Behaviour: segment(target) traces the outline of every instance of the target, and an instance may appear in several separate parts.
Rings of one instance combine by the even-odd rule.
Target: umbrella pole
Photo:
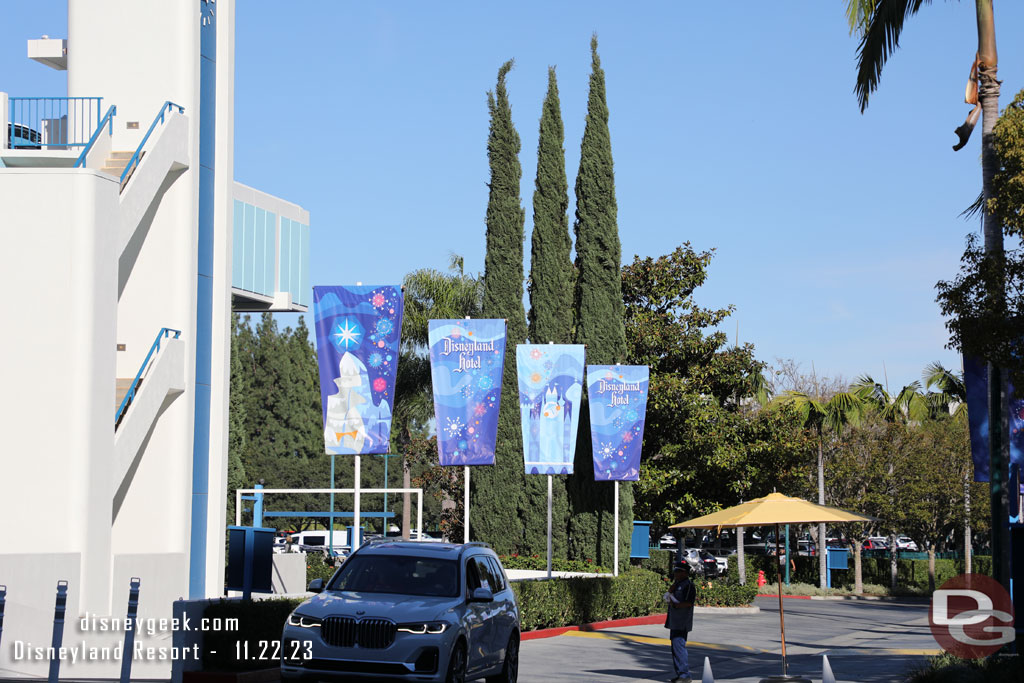
[[[778,591],[781,638],[781,646],[783,669],[782,675],[787,677],[787,666],[783,604],[782,591],[782,572],[781,568],[777,568],[778,582]],[[778,523],[775,524],[776,538],[776,556],[777,560],[781,558],[779,538],[780,528]],[[787,563],[789,558],[786,558]]]

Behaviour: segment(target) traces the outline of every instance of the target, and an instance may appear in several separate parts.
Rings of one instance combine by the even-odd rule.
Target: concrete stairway
[[[100,170],[106,173],[119,177],[121,176],[134,154],[134,151],[111,151],[109,156],[106,160],[104,165]],[[122,186],[127,183],[135,169],[141,161],[146,152],[142,152],[136,162],[132,169],[125,178]]]

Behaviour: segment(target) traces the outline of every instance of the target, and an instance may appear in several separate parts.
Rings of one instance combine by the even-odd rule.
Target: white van
[[[290,535],[287,542],[288,552],[326,552],[327,548],[330,543],[330,531],[325,529],[307,530]],[[339,554],[348,549],[347,534],[346,530],[335,529],[333,535],[333,547],[335,554]]]

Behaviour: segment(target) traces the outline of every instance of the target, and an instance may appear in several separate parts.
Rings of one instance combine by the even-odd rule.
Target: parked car
[[[384,676],[397,680],[448,682],[479,679],[513,682],[517,679],[519,644],[519,613],[514,594],[497,555],[486,544],[472,543],[464,545],[383,540],[365,544],[351,555],[325,586],[323,579],[312,580],[308,589],[317,594],[294,609],[284,626],[281,644],[281,680],[350,680],[353,674]]]
[[[726,574],[728,570],[728,557],[733,556],[737,554],[737,550],[734,548],[727,550],[723,550],[721,554],[715,556],[718,569],[718,575],[721,576]]]
[[[659,539],[659,543],[661,547],[676,547],[677,541],[675,537],[671,534],[665,534]]]
[[[681,556],[691,568],[691,575],[695,577],[716,578],[719,573],[717,560],[709,551],[693,548],[685,548],[680,551]]]
[[[888,549],[888,541],[883,537],[869,537],[864,543],[862,547],[866,550],[883,550]]]
[[[909,537],[904,535],[901,535],[896,538],[897,549],[913,552],[917,552],[919,548],[915,541]]]
[[[797,555],[802,556],[817,556],[817,545],[810,540],[802,540],[798,540]]]

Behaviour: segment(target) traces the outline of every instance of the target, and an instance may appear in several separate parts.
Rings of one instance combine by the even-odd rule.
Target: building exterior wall
[[[69,580],[67,638],[93,637],[69,626],[82,614],[124,617],[130,577],[141,577],[140,618],[170,618],[174,598],[223,596],[234,212],[238,186],[233,182],[234,0],[68,0],[68,97],[103,97],[103,109],[117,105],[111,150],[135,151],[165,100],[185,107],[184,117],[174,123],[187,129],[188,167],[176,162],[136,229],[125,216],[142,212],[130,181],[123,191],[116,177],[92,169],[0,168],[1,272],[33,293],[35,300],[17,319],[18,333],[0,335],[0,374],[13,388],[0,399],[8,446],[0,486],[0,513],[7,528],[18,530],[17,544],[0,547],[0,582],[8,586],[5,637],[47,645],[52,626],[54,586],[58,579]],[[124,481],[114,468],[115,426],[115,379],[134,378],[161,328],[180,330],[183,376],[155,419]],[[216,12],[216,53],[203,80],[200,51],[202,11]],[[306,232],[297,245],[308,252],[308,211],[247,187]],[[119,662],[81,668],[62,666],[61,675],[90,678],[116,676]],[[0,649],[0,670],[45,676],[46,663],[12,663],[7,647]],[[134,676],[148,678],[169,675],[169,662],[135,663]],[[204,422],[195,397],[204,391],[208,414]],[[200,207],[210,207],[204,244]],[[170,645],[171,633],[156,635],[156,645]],[[192,467],[204,447],[203,470]],[[123,230],[134,231],[126,247]]]

